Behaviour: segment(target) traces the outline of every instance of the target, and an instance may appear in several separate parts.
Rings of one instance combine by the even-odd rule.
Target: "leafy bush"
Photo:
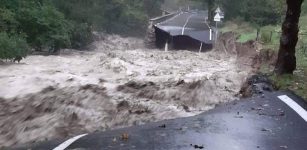
[[[4,31],[9,32],[13,31],[17,28],[18,24],[18,22],[15,17],[15,12],[14,14],[11,10],[4,8],[0,8],[0,31]]]
[[[61,48],[70,47],[70,27],[68,23],[65,19],[63,14],[55,9],[51,4],[45,3],[40,4],[38,3],[24,2],[24,7],[19,8],[16,13],[17,15],[17,19],[21,25],[20,27],[23,32],[27,34],[27,40],[31,46],[35,48],[36,50],[40,50],[47,49],[55,51],[59,50]]]
[[[72,49],[73,48],[77,49],[82,48],[89,44],[93,41],[93,36],[91,26],[90,27],[87,23],[83,23],[79,24],[74,22],[74,23],[71,24],[72,28],[71,37],[72,44],[71,42]]]
[[[273,34],[275,29],[275,27],[273,26],[266,26],[262,28],[261,31],[261,41],[267,44],[267,43],[271,43]]]
[[[26,41],[22,36],[18,35],[13,35],[9,36],[6,32],[1,32],[0,35],[0,59],[12,59],[16,57],[26,57],[27,53],[29,49],[28,45]]]
[[[305,0],[302,5],[302,12],[303,14],[307,14],[307,1]]]
[[[270,43],[271,41],[271,34],[272,36],[271,31],[261,31],[261,41],[265,43]]]

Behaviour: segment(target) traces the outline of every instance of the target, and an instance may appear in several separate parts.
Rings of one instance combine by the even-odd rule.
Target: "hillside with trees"
[[[146,28],[147,21],[149,17],[157,15],[161,13],[160,9],[161,1],[151,0],[133,0],[129,1],[109,0],[90,0],[86,1],[78,0],[68,0],[64,1],[60,0],[0,0],[0,46],[2,47],[0,50],[0,59],[11,59],[17,56],[24,57],[30,50],[39,51],[47,51],[50,53],[55,53],[62,48],[82,48],[93,41],[92,32],[95,31],[133,36],[142,36]]]

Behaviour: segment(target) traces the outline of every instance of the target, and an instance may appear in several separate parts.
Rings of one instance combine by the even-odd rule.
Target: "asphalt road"
[[[207,44],[212,44],[214,38],[213,29],[209,25],[207,21],[208,16],[206,11],[195,11],[193,12],[181,12],[176,15],[173,17],[165,21],[156,24],[155,26],[160,29],[167,33],[168,33],[172,36],[182,36],[182,35],[191,37],[192,38]]]
[[[289,92],[275,92],[273,93],[267,93],[261,96],[221,105],[215,109],[194,117],[176,119],[154,123],[142,126],[138,126],[116,130],[103,132],[99,132],[87,135],[83,135],[71,139],[50,141],[33,145],[25,146],[17,148],[19,150],[62,150],[66,148],[68,150],[159,150],[192,150],[196,149],[213,150],[307,150],[307,105],[305,101],[299,97]]]

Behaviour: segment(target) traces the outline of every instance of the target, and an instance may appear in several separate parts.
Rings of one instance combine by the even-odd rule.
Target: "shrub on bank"
[[[0,59],[13,59],[17,57],[26,57],[29,47],[26,41],[23,36],[15,34],[11,35],[9,35],[5,32],[0,32]]]
[[[273,26],[264,26],[266,27],[262,27],[261,30],[261,38],[260,38],[262,42],[265,42],[263,43],[267,44],[272,42],[273,34],[274,32],[275,34],[275,27]]]

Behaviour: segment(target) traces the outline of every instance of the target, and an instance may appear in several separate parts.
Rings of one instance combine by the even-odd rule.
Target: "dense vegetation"
[[[194,0],[196,1],[200,1],[204,3],[207,8],[211,13],[208,14],[214,14],[215,9],[219,6],[224,10],[225,14],[225,19],[228,20],[234,20],[232,19],[243,20],[249,22],[256,26],[263,26],[269,24],[273,24],[280,23],[282,17],[285,13],[286,5],[285,0]],[[211,15],[211,19],[209,15],[209,18],[212,20],[213,15]]]
[[[87,1],[79,0],[53,0],[53,2],[60,11],[66,15],[67,19],[72,20],[78,23],[85,23],[97,30],[113,33],[133,35],[143,33],[148,18],[155,15],[161,14],[160,8],[161,0],[131,0],[127,1],[117,0],[85,0]]]
[[[299,25],[300,29],[299,34],[299,39],[296,48],[296,59],[297,61],[296,70],[293,74],[287,75],[276,75],[272,74],[273,69],[274,71],[274,66],[269,66],[265,64],[261,67],[260,72],[268,74],[275,84],[279,89],[289,89],[296,92],[299,95],[306,99],[307,99],[307,46],[307,25],[306,27],[307,19],[307,1],[304,1],[302,7],[302,11]],[[257,28],[261,28],[261,33],[260,42],[262,42],[264,50],[270,50],[274,52],[274,53],[278,53],[279,47],[280,49],[281,26],[286,10],[283,10],[280,17],[282,20],[275,23],[265,24],[261,26],[255,26],[254,21],[250,21],[239,16],[233,15],[234,14],[239,14],[238,12],[234,13],[230,13],[231,16],[227,15],[226,21],[222,30],[223,32],[232,31],[236,32],[239,36],[238,38],[238,42],[244,42],[256,39]],[[225,11],[228,9],[224,9]]]
[[[54,51],[58,50],[63,47],[70,47],[70,26],[69,22],[65,19],[64,15],[58,11],[56,9],[51,3],[47,1],[27,0],[1,0],[0,9],[1,13],[0,18],[1,25],[0,30],[3,39],[9,39],[7,40],[2,40],[1,43],[9,47],[14,48],[19,48],[19,50],[15,49],[2,49],[2,51],[11,51],[6,53],[11,55],[2,55],[6,58],[10,58],[14,55],[19,57],[22,53],[22,58],[26,53],[28,49],[27,45],[36,50],[40,51],[44,49],[48,49],[50,51]],[[28,44],[18,44],[14,47],[14,43],[21,43],[17,41],[23,41],[26,40]]]
[[[159,14],[161,1],[159,0],[131,0],[127,1],[117,0],[59,0],[0,0],[0,59],[11,59],[17,56],[25,57],[29,50],[42,51],[47,51],[51,53],[57,52],[60,48],[81,48],[90,43],[93,39],[92,31],[103,31],[109,33],[137,36],[143,34],[146,28],[147,20],[150,17]]]

